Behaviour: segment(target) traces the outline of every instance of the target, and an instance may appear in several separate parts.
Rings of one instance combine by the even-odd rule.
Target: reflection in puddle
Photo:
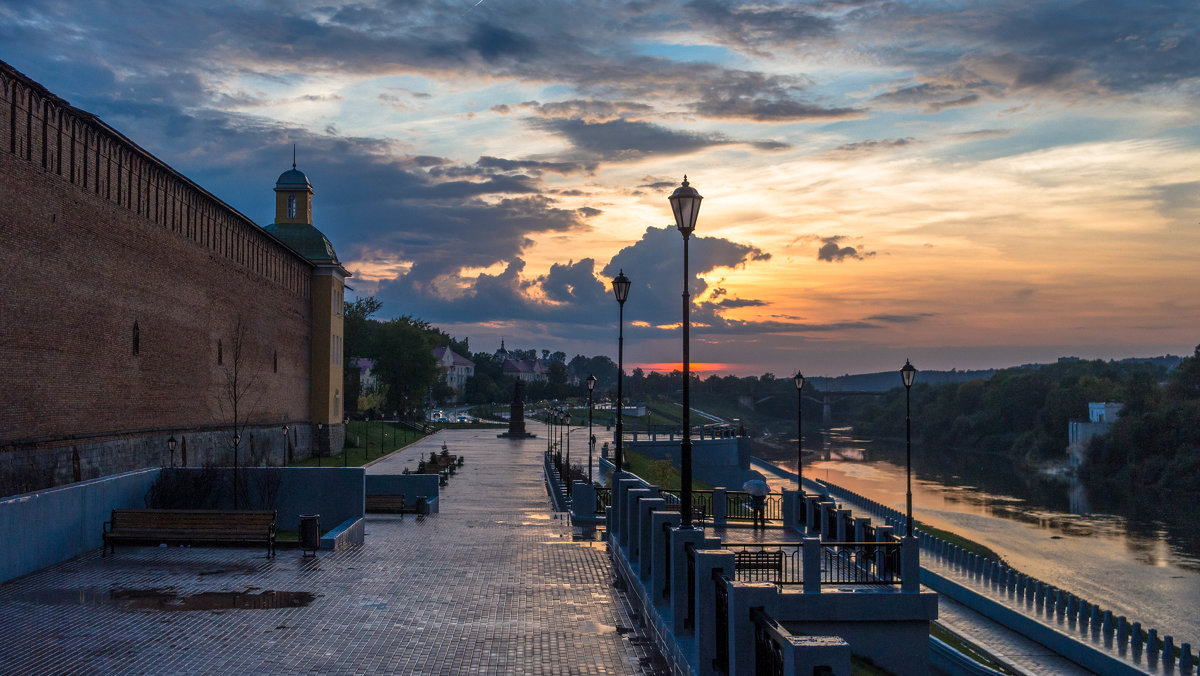
[[[101,591],[88,589],[70,590],[38,590],[22,596],[20,601],[56,605],[104,606],[109,605],[132,610],[168,610],[175,611],[290,608],[309,606],[316,596],[309,592],[276,591],[272,590],[257,592],[203,592],[182,596],[174,592],[152,588],[148,589],[114,589],[110,591]]]

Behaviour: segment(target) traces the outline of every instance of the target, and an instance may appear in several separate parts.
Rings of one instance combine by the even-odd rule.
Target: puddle
[[[161,610],[180,611],[293,608],[309,606],[316,596],[309,592],[276,591],[272,590],[257,592],[204,592],[182,596],[174,592],[153,588],[149,589],[114,589],[110,591],[84,590],[41,590],[21,596],[22,601],[52,605],[113,606],[133,610]]]

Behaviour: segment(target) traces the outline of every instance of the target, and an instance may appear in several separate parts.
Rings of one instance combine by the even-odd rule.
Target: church
[[[295,164],[276,180],[273,199],[264,180],[264,197],[277,205],[273,224],[259,226],[92,114],[75,107],[0,60],[0,267],[4,272],[0,301],[0,497],[152,466],[232,466],[235,454],[242,465],[280,465],[299,458],[339,453],[343,445],[343,299],[347,273],[330,242],[312,222],[313,186]]]

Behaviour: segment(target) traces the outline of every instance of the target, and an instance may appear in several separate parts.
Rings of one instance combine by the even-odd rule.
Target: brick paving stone
[[[300,550],[281,550],[274,560],[263,557],[260,549],[127,547],[104,559],[98,550],[0,586],[0,673],[58,674],[367,673],[438,674],[661,674],[666,668],[623,593],[614,588],[611,564],[602,542],[573,540],[569,523],[552,514],[540,467],[544,440],[497,440],[494,430],[446,430],[371,465],[369,473],[395,473],[445,444],[467,462],[442,490],[439,514],[426,517],[368,516],[365,545],[303,559]],[[310,604],[297,607],[179,610],[184,600],[205,592],[260,594],[271,591],[313,594]]]

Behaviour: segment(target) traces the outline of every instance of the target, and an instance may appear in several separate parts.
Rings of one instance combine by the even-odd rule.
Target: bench
[[[772,579],[781,579],[783,572],[783,551],[735,551],[735,571],[775,572],[776,576]],[[762,575],[754,575],[756,579]]]
[[[417,513],[417,509],[416,505],[407,505],[404,494],[379,494],[373,495],[369,494],[365,496],[365,513],[372,513],[396,514],[413,513]]]
[[[114,554],[116,543],[197,544],[227,545],[234,544],[266,544],[269,558],[275,555],[275,525],[277,512],[265,510],[223,510],[113,509],[110,520],[103,524],[104,557],[110,548]]]

